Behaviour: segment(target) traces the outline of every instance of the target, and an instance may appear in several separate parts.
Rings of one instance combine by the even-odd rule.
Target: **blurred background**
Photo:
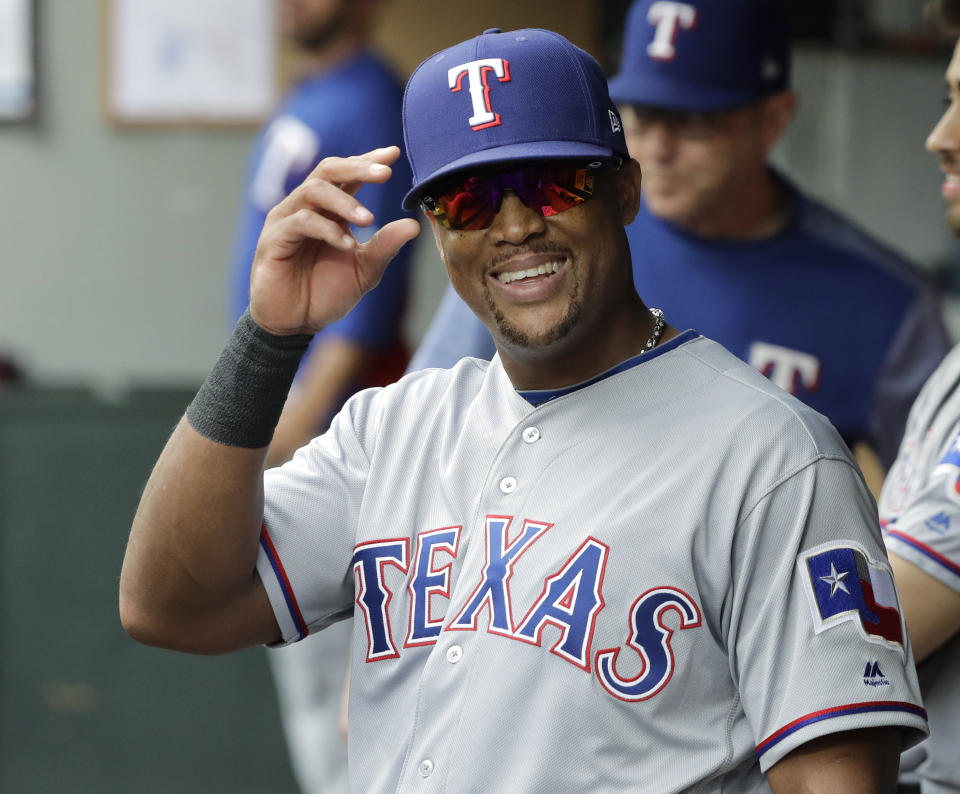
[[[282,94],[295,58],[276,40],[270,0],[165,0],[0,0],[0,788],[4,792],[294,792],[270,681],[260,649],[214,660],[137,646],[121,631],[116,608],[117,583],[126,535],[143,483],[166,436],[222,347],[227,333],[225,282],[245,165],[258,123]],[[957,244],[943,220],[939,170],[922,143],[943,109],[943,73],[950,54],[923,19],[923,0],[793,0],[789,5],[797,41],[793,69],[801,108],[774,160],[800,185],[835,206],[934,275],[944,287],[944,311],[956,339],[960,334],[956,281]],[[375,39],[404,78],[426,55],[487,28],[550,27],[596,55],[609,74],[615,70],[627,0],[554,0],[550,3],[493,0],[451,7],[412,0],[387,0]],[[408,337],[416,345],[447,282],[427,233],[417,244]],[[151,46],[168,65],[200,52],[212,89],[152,83]],[[182,104],[176,88],[195,91]]]

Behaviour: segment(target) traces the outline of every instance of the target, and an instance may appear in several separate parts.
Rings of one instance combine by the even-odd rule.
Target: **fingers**
[[[415,238],[419,234],[420,224],[412,218],[405,218],[388,223],[380,229],[364,244],[360,247],[358,260],[364,275],[364,290],[370,289],[377,284],[386,267],[404,245]]]
[[[371,161],[374,178],[366,181],[375,182],[386,181],[392,173],[392,169],[385,171],[378,166],[389,166],[394,164],[400,155],[400,146],[386,146],[381,149],[374,149],[364,154],[358,155],[358,159],[365,159]],[[354,196],[364,183],[356,181],[352,182],[344,182],[340,187],[344,192]],[[387,174],[384,179],[377,178],[383,174]],[[326,176],[326,168],[320,176]],[[320,163],[314,173],[324,164]]]
[[[280,219],[267,230],[266,226],[262,239],[290,247],[291,254],[302,240],[313,240],[326,243],[341,251],[348,251],[356,246],[355,236],[337,220],[307,208],[301,208],[292,214]]]
[[[364,183],[381,183],[390,178],[392,171],[389,165],[396,161],[400,153],[399,147],[393,146],[374,150],[361,155],[346,158],[332,157],[323,160],[297,189],[271,210],[271,226],[281,225],[286,233],[300,232],[306,237],[324,241],[344,251],[354,246],[355,240],[348,230],[347,225],[367,226],[374,222],[374,215],[353,196]]]
[[[305,181],[318,180],[336,185],[344,192],[353,196],[364,183],[381,183],[389,179],[392,172],[390,166],[400,157],[400,149],[396,146],[390,146],[369,151],[363,154],[344,158],[338,157],[328,157],[321,161],[314,169]]]

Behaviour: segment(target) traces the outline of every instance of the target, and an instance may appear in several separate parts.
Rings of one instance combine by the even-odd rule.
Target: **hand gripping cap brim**
[[[404,198],[403,207],[412,209],[431,183],[461,170],[514,161],[551,158],[570,159],[628,158],[620,119],[598,62],[554,31],[525,29],[505,33],[490,31],[441,52],[424,61],[408,80],[403,103],[404,140],[413,175],[413,186]]]

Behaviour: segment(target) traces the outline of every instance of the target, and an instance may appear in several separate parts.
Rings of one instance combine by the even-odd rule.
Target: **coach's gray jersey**
[[[880,517],[885,529],[885,540],[889,551],[907,560],[950,588],[960,591],[960,387],[960,349],[958,345],[944,360],[919,395],[910,414],[898,458],[888,475],[879,501]],[[931,736],[924,746],[927,758],[916,771],[922,776],[925,793],[960,789],[960,757],[957,742],[960,737],[960,686],[956,675],[960,666],[960,635],[956,635],[923,662],[919,669],[921,688],[929,709]]]
[[[350,613],[355,617],[350,713],[350,772],[353,788],[363,792],[768,791],[761,771],[815,736],[883,725],[908,726],[911,743],[925,734],[925,716],[871,497],[840,438],[824,420],[711,341],[688,332],[641,359],[535,406],[515,391],[500,363],[465,359],[452,369],[417,372],[384,389],[367,391],[351,399],[326,433],[266,477],[265,522],[258,567],[287,643]]]

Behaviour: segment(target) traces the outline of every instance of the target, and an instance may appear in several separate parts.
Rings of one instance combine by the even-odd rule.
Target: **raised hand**
[[[383,226],[365,243],[359,244],[348,225],[369,226],[375,218],[354,196],[364,183],[384,183],[391,175],[391,165],[401,153],[398,147],[390,146],[347,158],[332,157],[322,160],[301,185],[268,213],[255,253],[250,282],[250,309],[254,320],[264,329],[275,334],[312,333],[345,316],[367,291],[376,286],[389,262],[402,246],[417,235],[420,225],[413,219],[400,219]]]

